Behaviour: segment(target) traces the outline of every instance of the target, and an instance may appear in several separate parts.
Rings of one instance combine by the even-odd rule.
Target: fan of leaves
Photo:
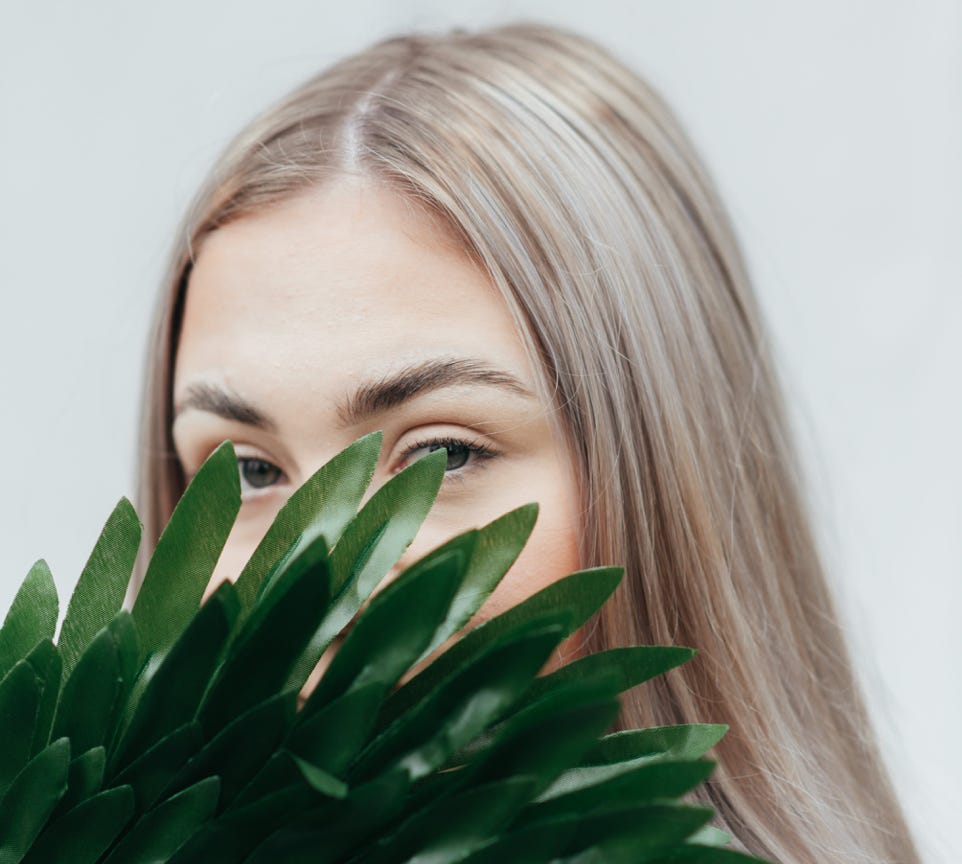
[[[462,629],[516,558],[534,525],[536,506],[524,506],[481,528],[459,535],[417,562],[372,598],[371,594],[413,538],[439,490],[446,451],[426,455],[384,484],[358,512],[379,456],[380,434],[360,439],[324,466],[289,499],[239,577],[199,602],[239,509],[238,470],[229,441],[210,456],[185,492],[157,546],[132,611],[121,611],[142,528],[129,502],[122,499],[104,527],[70,601],[55,645],[59,599],[45,562],[31,568],[0,630],[0,862],[94,864],[320,862],[492,862],[745,862],[753,860],[722,847],[727,837],[706,825],[712,811],[678,801],[708,776],[714,763],[700,758],[724,733],[724,726],[690,725],[604,734],[616,717],[619,693],[690,658],[692,650],[674,647],[631,647],[590,655],[543,677],[538,674],[558,644],[588,619],[614,590],[622,573],[614,567],[574,573],[468,633],[415,675],[411,670]],[[297,697],[324,650],[355,620],[322,678],[302,705]]]

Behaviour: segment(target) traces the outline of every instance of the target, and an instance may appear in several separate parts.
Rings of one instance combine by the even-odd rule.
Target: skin
[[[439,441],[449,450],[449,465],[438,499],[416,537],[387,579],[455,534],[484,524],[527,501],[540,502],[537,524],[520,557],[473,620],[477,625],[577,568],[578,495],[570,461],[549,423],[553,407],[538,398],[533,371],[504,301],[489,279],[422,208],[367,180],[345,176],[279,205],[219,228],[203,242],[190,278],[175,367],[173,435],[177,454],[189,478],[222,440],[233,440],[241,469],[242,507],[208,588],[236,577],[287,497],[322,464],[361,435],[379,429],[384,433],[381,458],[368,494]],[[359,388],[436,360],[467,369],[490,368],[489,381],[450,382],[364,416],[344,417]],[[255,425],[252,416],[226,417],[221,407],[197,395],[217,391],[256,410],[269,425]],[[571,639],[558,652],[569,657],[577,647]]]

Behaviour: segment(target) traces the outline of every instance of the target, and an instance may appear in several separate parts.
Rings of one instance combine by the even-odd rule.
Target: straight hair
[[[713,806],[737,847],[785,864],[837,861],[909,864],[919,861],[875,743],[817,550],[797,456],[765,327],[730,222],[705,169],[673,113],[647,83],[593,41],[557,27],[521,23],[475,32],[406,35],[384,40],[315,76],[253,122],[228,148],[197,197],[178,236],[159,305],[147,370],[139,505],[151,550],[186,485],[171,439],[173,367],[190,268],[206,237],[223,225],[277,205],[346,173],[380,182],[435,214],[502,293],[531,358],[576,472],[583,515],[581,565],[620,564],[627,573],[616,595],[584,629],[589,651],[638,643],[683,644],[699,649],[696,659],[625,696],[621,726],[723,722],[731,729],[714,750],[719,766],[698,797]]]

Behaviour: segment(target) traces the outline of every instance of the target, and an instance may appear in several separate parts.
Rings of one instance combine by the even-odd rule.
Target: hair
[[[536,368],[576,471],[584,517],[580,545],[581,565],[622,564],[627,573],[617,593],[584,630],[589,651],[639,642],[694,645],[698,658],[625,696],[620,726],[724,721],[732,727],[715,749],[719,766],[700,794],[741,849],[782,862],[918,862],[918,858],[879,756],[824,575],[768,338],[732,228],[712,183],[674,114],[648,85],[593,41],[557,27],[519,23],[481,31],[405,35],[384,40],[324,70],[258,118],[228,147],[191,209],[176,242],[157,315],[147,374],[140,495],[149,551],[186,486],[172,443],[171,381],[180,323],[192,262],[204,239],[221,226],[290,199],[345,173],[362,174],[435,213],[502,293]]]

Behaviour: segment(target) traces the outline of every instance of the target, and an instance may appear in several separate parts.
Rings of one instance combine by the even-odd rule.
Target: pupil
[[[443,448],[447,450],[448,455],[445,470],[454,470],[460,468],[467,462],[469,454],[469,449],[463,445],[453,445],[433,444],[429,446],[429,450],[432,451]]]
[[[257,459],[245,459],[241,464],[241,473],[244,480],[251,486],[255,488],[264,488],[276,482],[279,472],[278,468],[263,460]]]

